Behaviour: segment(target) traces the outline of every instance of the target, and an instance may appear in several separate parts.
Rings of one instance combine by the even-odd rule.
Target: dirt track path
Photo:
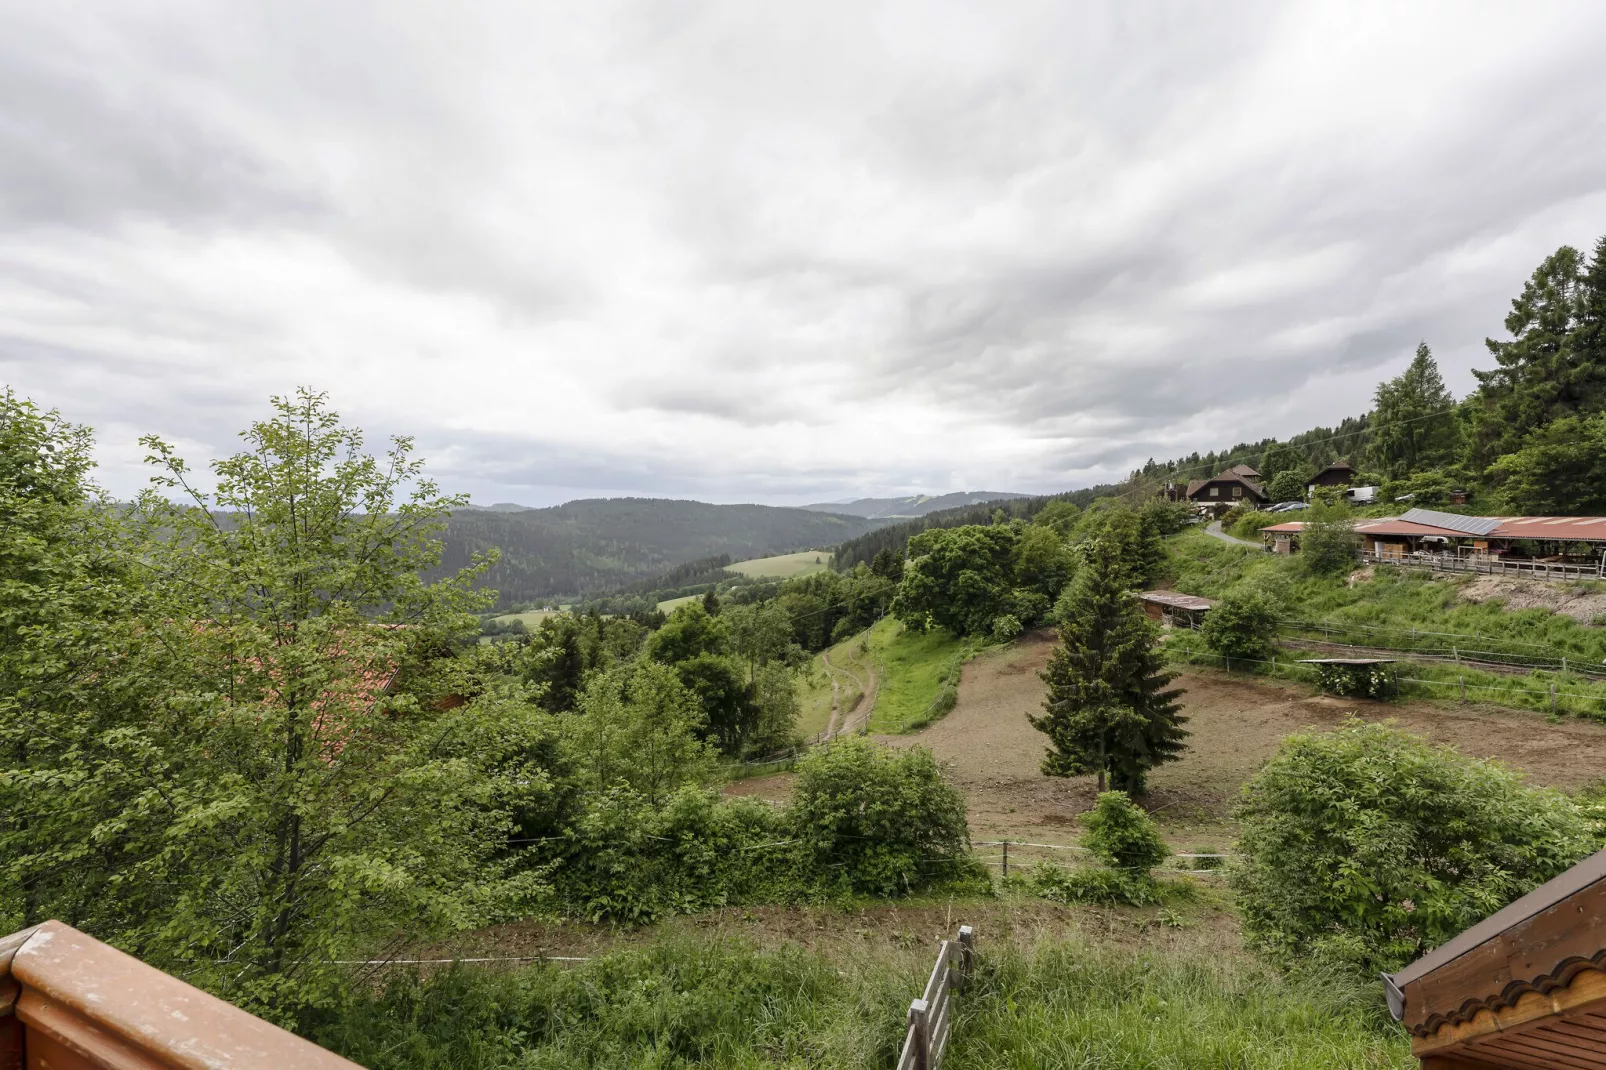
[[[837,665],[831,661],[829,648],[821,653],[822,663],[831,676],[833,693],[831,715],[822,739],[831,739],[867,723],[875,705],[878,681],[873,666],[863,663],[854,663],[865,671],[862,677],[854,668]],[[846,675],[852,679],[858,690],[858,699],[850,709],[844,711],[841,707],[841,688],[838,674]]]

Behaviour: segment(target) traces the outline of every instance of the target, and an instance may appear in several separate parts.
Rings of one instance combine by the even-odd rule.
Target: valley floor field
[[[1402,728],[1480,758],[1496,758],[1527,773],[1531,783],[1574,790],[1606,773],[1606,726],[1570,719],[1551,724],[1541,714],[1478,706],[1442,706],[1424,702],[1381,703],[1313,694],[1307,687],[1195,667],[1177,678],[1192,735],[1183,759],[1153,772],[1148,802],[1175,850],[1227,849],[1234,833],[1229,811],[1239,787],[1288,735],[1307,727],[1334,728],[1351,715],[1370,721],[1392,720]],[[1012,839],[1072,844],[1080,833],[1076,816],[1090,807],[1096,791],[1093,778],[1055,779],[1039,774],[1046,738],[1030,726],[1026,716],[1040,710],[1045,685],[1039,677],[1054,646],[1053,633],[1042,630],[1008,647],[984,651],[965,665],[954,710],[930,726],[913,734],[879,737],[891,745],[925,745],[950,766],[967,796],[972,837],[977,840]],[[737,791],[779,799],[787,797],[791,773],[740,782]]]

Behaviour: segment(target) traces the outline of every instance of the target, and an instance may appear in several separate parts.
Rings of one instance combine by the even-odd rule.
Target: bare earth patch
[[[1577,590],[1573,584],[1559,584],[1502,576],[1479,576],[1461,588],[1460,597],[1470,602],[1502,601],[1506,610],[1544,609],[1568,616],[1582,623],[1589,624],[1606,614],[1606,591]]]

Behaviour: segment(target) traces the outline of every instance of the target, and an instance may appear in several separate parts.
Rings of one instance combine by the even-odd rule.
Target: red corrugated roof
[[[1502,517],[1498,526],[1482,539],[1516,539],[1562,541],[1606,541],[1606,517]],[[1467,533],[1437,526],[1392,518],[1356,522],[1356,533],[1389,536],[1442,536],[1462,539],[1475,537]],[[1278,533],[1298,533],[1303,530],[1304,521],[1292,521],[1266,527],[1262,531]]]
[[[1491,533],[1490,538],[1580,541],[1606,541],[1606,517],[1569,517],[1541,516],[1537,517],[1500,517],[1500,526]]]

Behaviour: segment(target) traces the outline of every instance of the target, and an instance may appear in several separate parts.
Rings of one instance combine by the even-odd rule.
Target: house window
[[[1209,489],[1209,497],[1215,498],[1220,496],[1220,488],[1217,486],[1211,486]]]
[[[1232,489],[1232,497],[1236,499],[1242,497],[1243,488],[1240,486],[1234,486]]]

